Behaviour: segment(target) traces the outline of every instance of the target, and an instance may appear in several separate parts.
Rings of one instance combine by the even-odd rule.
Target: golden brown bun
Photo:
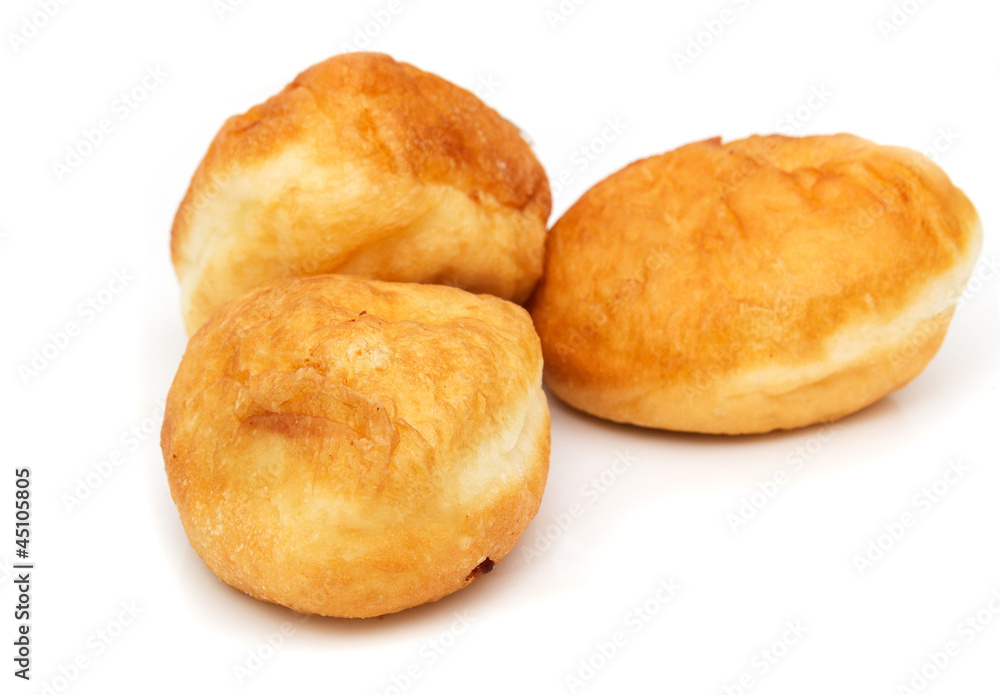
[[[330,273],[351,274],[384,280],[446,284],[495,295],[520,303],[528,298],[541,273],[546,227],[552,199],[545,172],[518,130],[471,93],[439,77],[380,54],[354,53],[333,57],[304,71],[278,95],[225,123],[196,172],[174,220],[171,242],[172,257],[181,286],[182,311],[190,335],[221,305],[250,289],[294,277]]]
[[[527,312],[512,303],[447,287],[386,283],[341,276],[317,276],[259,289],[225,306],[191,339],[168,396],[161,442],[171,492],[192,547],[223,581],[255,597],[308,613],[346,617],[377,616],[435,600],[464,587],[506,555],[537,512],[549,467],[549,413],[541,383],[541,348]]]
[[[724,144],[718,137],[634,163],[595,186],[561,218],[549,234],[545,272],[530,307],[543,344],[546,381],[560,398],[582,410],[611,420],[673,430],[735,434],[791,428],[839,418],[869,405],[918,375],[942,342],[955,304],[971,273],[981,245],[981,230],[974,206],[932,161],[908,149],[881,146],[851,135],[800,138],[756,137]]]

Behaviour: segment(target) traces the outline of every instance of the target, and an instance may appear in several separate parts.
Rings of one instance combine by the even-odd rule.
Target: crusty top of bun
[[[430,183],[446,184],[481,195],[488,194],[507,207],[521,210],[534,205],[547,216],[552,204],[547,176],[518,129],[472,93],[438,76],[379,53],[356,52],[334,56],[303,71],[279,93],[241,115],[228,118],[199,167],[189,191],[209,185],[213,172],[225,177],[233,167],[250,166],[275,156],[287,143],[299,144],[306,133],[321,162],[325,152],[337,162],[346,158],[378,162],[393,171],[403,172]],[[176,216],[170,244],[175,263],[187,228],[183,214],[186,198]],[[497,158],[496,151],[503,151],[505,158]]]
[[[392,500],[393,514],[422,505],[426,496],[450,485],[468,462],[462,456],[498,433],[510,433],[514,439],[500,443],[509,450],[515,444],[528,402],[539,388],[542,352],[526,310],[504,300],[440,286],[380,282],[340,276],[315,276],[253,291],[216,314],[191,340],[171,390],[184,399],[214,399],[196,409],[201,419],[181,416],[189,410],[180,402],[166,413],[163,442],[187,441],[194,449],[225,447],[256,431],[275,432],[319,452],[315,471],[287,471],[286,484],[321,488],[328,494],[360,499],[378,496]],[[167,456],[167,467],[184,465],[185,456]],[[253,475],[252,471],[220,471],[219,475]],[[454,489],[455,494],[474,494],[474,489]]]
[[[190,334],[223,303],[250,289],[293,277],[334,272],[397,281],[449,284],[525,302],[540,274],[547,219],[551,210],[551,194],[545,172],[518,129],[470,92],[434,75],[376,52],[338,55],[305,70],[277,95],[224,123],[200,164],[174,220],[170,252],[180,280],[186,321]]]
[[[919,322],[952,307],[978,253],[981,241],[977,214],[970,201],[932,161],[909,149],[882,146],[851,135],[794,138],[774,135],[725,143],[717,137],[634,163],[594,186],[556,224],[548,237],[545,273],[532,301],[532,313],[545,348],[547,377],[556,392],[578,403],[617,390],[617,410],[628,411],[648,384],[687,386],[689,394],[734,376],[733,392],[758,388],[774,394],[801,385],[796,378],[821,379],[864,352],[866,342],[886,340],[885,331],[870,331],[905,316]]]

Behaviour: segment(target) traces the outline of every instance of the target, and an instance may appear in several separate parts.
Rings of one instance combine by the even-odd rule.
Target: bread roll
[[[161,442],[171,492],[192,547],[221,580],[259,599],[278,603],[304,613],[348,617],[377,616],[435,600],[466,586],[509,552],[539,508],[548,470],[550,416],[541,386],[541,348],[527,312],[512,303],[447,287],[388,283],[338,276],[318,276],[256,290],[222,308],[190,341],[168,396]]]
[[[715,138],[634,163],[591,188],[557,223],[549,235],[545,272],[530,308],[544,347],[546,383],[565,402],[602,418],[656,428],[707,433],[758,433],[832,420],[864,408],[917,376],[938,349],[981,247],[981,229],[975,207],[932,161],[908,149],[881,146],[850,135],[797,138],[766,136],[725,143]]]
[[[523,303],[540,277],[551,196],[545,172],[518,130],[472,94],[439,77],[380,54],[354,53],[331,58],[306,70],[275,97],[224,123],[196,172],[174,222],[171,241],[172,258],[180,282],[184,320],[190,335],[224,303],[253,288],[295,277],[329,273],[350,274],[385,280],[453,285]]]

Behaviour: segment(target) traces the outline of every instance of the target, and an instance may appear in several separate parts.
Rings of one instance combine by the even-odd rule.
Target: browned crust
[[[192,338],[168,396],[161,441],[170,490],[193,548],[222,580],[253,596],[308,613],[347,617],[378,616],[437,599],[467,585],[487,558],[496,563],[508,553],[538,510],[548,469],[549,415],[540,386],[541,349],[526,311],[510,303],[445,287],[383,283],[335,275],[296,280],[252,292],[221,310]]]
[[[913,151],[877,145],[852,135],[808,137],[757,136],[727,144],[715,138],[634,163],[593,187],[559,220],[548,236],[545,271],[530,307],[545,350],[547,382],[560,397],[588,412],[612,419],[671,429],[736,433],[808,425],[778,393],[766,394],[774,414],[725,412],[719,398],[761,387],[740,381],[772,367],[790,374],[829,359],[830,337],[870,323],[886,324],[905,312],[933,284],[969,262],[978,251],[978,217],[971,203],[937,166]],[[892,379],[861,400],[836,387],[825,394],[831,401],[816,410],[831,417],[855,410],[911,379]]]
[[[190,231],[191,212],[199,194],[211,189],[214,175],[226,177],[235,169],[263,164],[289,145],[308,140],[320,155],[372,163],[390,173],[403,173],[423,182],[449,185],[466,192],[476,201],[487,195],[515,211],[530,210],[545,223],[551,211],[551,194],[544,170],[517,128],[469,91],[406,63],[401,63],[384,54],[359,52],[335,56],[305,70],[281,92],[243,114],[228,119],[209,147],[176,214],[171,234],[171,250],[174,264],[182,262],[185,240]]]

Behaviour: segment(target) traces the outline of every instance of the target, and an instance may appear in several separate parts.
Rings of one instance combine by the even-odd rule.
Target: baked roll
[[[546,380],[554,393],[572,406],[610,420],[672,430],[728,434],[759,433],[837,419],[873,403],[916,377],[938,350],[981,247],[981,226],[974,206],[937,165],[913,150],[881,146],[851,135],[796,138],[769,136],[724,143],[717,137],[634,163],[591,188],[557,223],[549,235],[545,271],[530,308],[544,347]]]
[[[548,406],[541,385],[541,348],[526,310],[506,301],[439,286],[386,283],[342,276],[318,276],[258,289],[225,306],[190,340],[167,399],[161,442],[171,492],[192,547],[220,579],[252,596],[305,613],[346,617],[378,616],[439,599],[467,585],[505,557],[537,512],[547,476],[550,443]]]
[[[171,238],[172,257],[181,288],[182,310],[189,335],[223,304],[253,288],[296,277],[330,273],[358,275],[382,280],[446,284],[523,303],[529,296],[541,272],[551,195],[545,172],[519,131],[473,94],[437,76],[379,54],[354,53],[333,57],[306,70],[279,94],[225,123],[199,166],[175,218]]]

